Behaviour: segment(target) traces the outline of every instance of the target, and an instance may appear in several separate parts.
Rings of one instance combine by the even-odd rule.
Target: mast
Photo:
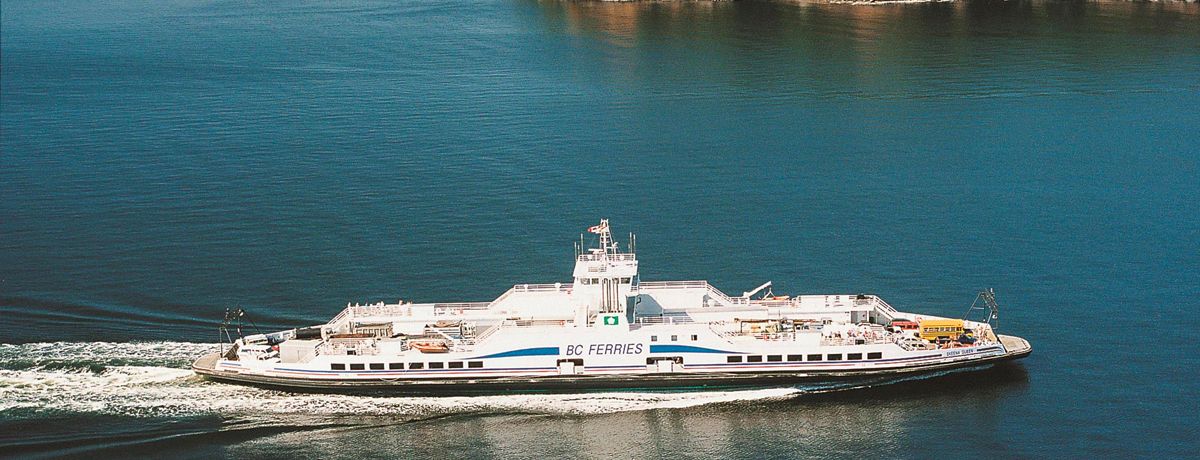
[[[622,253],[613,238],[608,219],[601,219],[600,224],[588,228],[588,232],[597,234],[599,238],[598,247],[581,250],[577,256],[572,293],[572,300],[576,307],[576,325],[590,324],[596,315],[598,325],[617,325],[627,322],[631,312],[627,312],[628,296],[637,273],[637,261],[633,252]]]

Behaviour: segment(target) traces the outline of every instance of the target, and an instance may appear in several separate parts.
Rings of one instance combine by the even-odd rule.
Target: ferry
[[[250,329],[243,310],[226,311],[222,348],[193,362],[195,373],[212,380],[294,391],[415,395],[663,389],[672,390],[783,386],[876,380],[958,370],[973,370],[1028,356],[1033,350],[1028,340],[995,332],[999,310],[992,290],[981,291],[966,312],[977,320],[898,311],[878,296],[869,294],[773,295],[771,281],[734,297],[703,281],[642,281],[639,276],[635,237],[631,232],[626,251],[614,241],[607,219],[588,229],[595,246],[576,242],[574,274],[570,283],[517,284],[490,302],[349,304],[327,323],[277,332],[242,335]]]

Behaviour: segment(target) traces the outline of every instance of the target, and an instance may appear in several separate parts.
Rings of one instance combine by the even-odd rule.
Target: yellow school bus
[[[920,337],[926,340],[935,341],[944,338],[954,340],[964,333],[964,322],[960,319],[952,319],[936,320],[928,319],[919,322],[919,331]]]

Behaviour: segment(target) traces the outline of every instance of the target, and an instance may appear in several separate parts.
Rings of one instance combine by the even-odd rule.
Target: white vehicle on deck
[[[1029,355],[1032,347],[1024,339],[995,334],[990,323],[998,311],[990,290],[978,295],[988,316],[981,322],[899,312],[876,295],[852,294],[776,296],[769,293],[770,282],[739,296],[729,296],[704,281],[640,281],[632,234],[629,251],[622,252],[613,240],[607,219],[588,230],[598,235],[598,247],[586,250],[580,241],[572,283],[517,284],[491,302],[350,305],[326,324],[274,333],[232,338],[230,321],[240,320],[241,311],[227,316],[223,331],[233,342],[219,352],[202,357],[193,364],[194,371],[210,379],[297,390],[429,394],[522,391],[765,386],[862,379],[981,366]]]

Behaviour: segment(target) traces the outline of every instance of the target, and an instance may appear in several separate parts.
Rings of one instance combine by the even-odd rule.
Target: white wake
[[[595,414],[669,408],[684,408],[707,404],[787,398],[803,391],[795,388],[691,392],[621,392],[570,394],[527,394],[459,397],[392,397],[289,393],[206,381],[197,377],[186,367],[193,358],[213,349],[215,344],[163,342],[145,343],[102,343],[0,344],[0,415],[30,412],[98,413],[137,416],[179,416],[213,414],[230,414],[387,415],[425,416],[461,413]]]

